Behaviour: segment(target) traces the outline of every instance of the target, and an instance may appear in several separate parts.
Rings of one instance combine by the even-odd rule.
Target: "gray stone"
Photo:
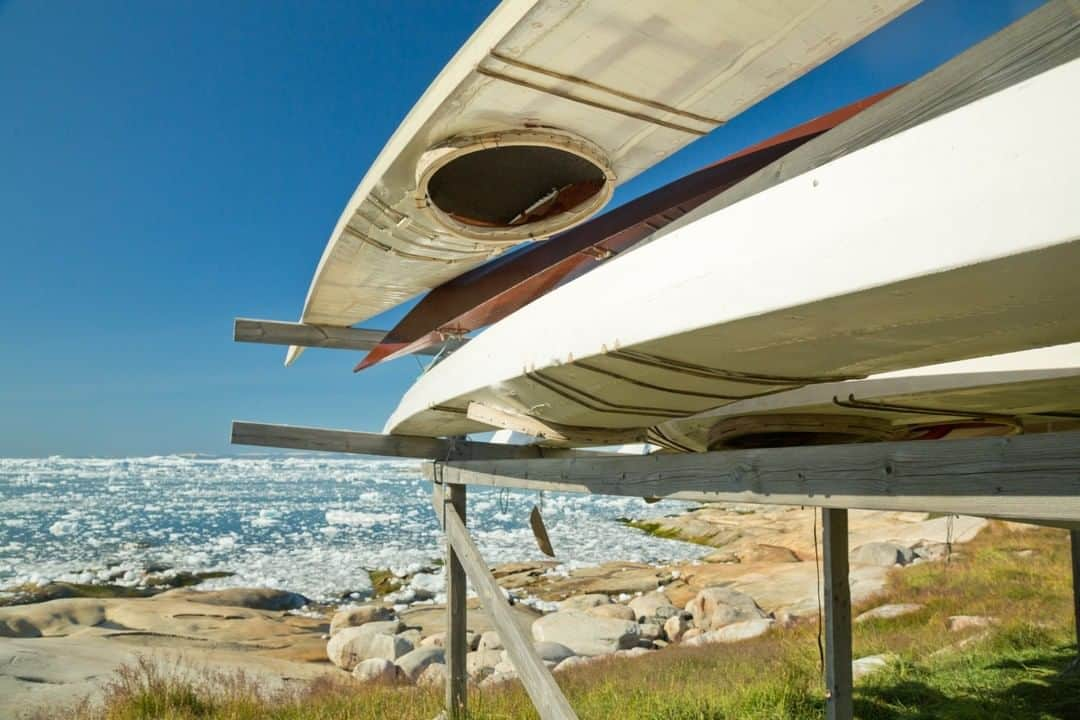
[[[327,645],[327,657],[337,666],[350,672],[361,661],[373,658],[384,658],[393,661],[413,650],[413,646],[406,639],[382,633],[367,632],[361,626],[354,628],[345,628],[332,637]]]
[[[471,652],[466,655],[466,670],[470,677],[489,674],[501,660],[502,651],[498,650],[480,650]]]
[[[534,643],[534,647],[542,660],[547,661],[552,661],[557,663],[569,657],[577,655],[572,649],[558,642],[545,641]]]
[[[476,648],[481,651],[488,650],[503,650],[503,645],[501,639],[495,629],[483,632]]]
[[[891,657],[887,655],[873,655],[854,660],[852,664],[852,670],[853,680],[856,681],[868,675],[878,671],[886,667],[891,661]]]
[[[330,636],[334,635],[343,628],[360,626],[377,621],[388,621],[394,619],[393,611],[389,608],[381,606],[370,606],[365,606],[343,609],[334,614],[330,626]]]
[[[399,657],[395,660],[396,665],[413,681],[417,681],[424,669],[434,663],[445,664],[445,654],[443,648],[425,647],[419,647]]]
[[[890,567],[897,564],[904,565],[910,564],[915,556],[912,548],[892,542],[871,542],[860,546],[851,553],[850,558],[852,563],[886,567]]]
[[[946,626],[949,631],[954,632],[960,632],[972,629],[983,629],[994,625],[998,622],[995,618],[983,616],[979,616],[957,615],[948,617],[946,621]]]
[[[653,592],[647,593],[633,599],[628,603],[629,607],[633,610],[637,619],[646,619],[655,617],[658,609],[662,607],[671,606],[670,600],[662,590],[658,590]]]
[[[874,620],[890,619],[914,613],[923,609],[924,605],[916,603],[900,603],[898,604],[888,604],[877,607],[862,613],[855,617],[854,622],[859,623]]]
[[[637,624],[627,621],[601,617],[578,611],[559,611],[539,618],[532,624],[532,635],[537,642],[547,641],[560,643],[573,650],[576,654],[589,656],[606,654],[635,646],[639,638],[639,628]]]

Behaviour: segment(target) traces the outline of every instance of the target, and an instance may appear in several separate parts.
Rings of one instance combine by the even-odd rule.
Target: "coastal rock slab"
[[[331,621],[329,632],[331,636],[335,635],[338,631],[344,628],[361,626],[376,621],[388,621],[394,618],[393,611],[388,607],[370,605],[344,609],[335,613]]]
[[[914,613],[923,609],[924,605],[917,603],[898,603],[896,604],[888,604],[877,607],[862,613],[855,617],[854,622],[859,623],[874,620],[890,619]]]
[[[328,641],[326,650],[328,658],[336,665],[351,672],[360,661],[375,658],[395,660],[413,650],[413,645],[403,638],[392,635],[365,631],[365,625],[354,628],[347,628],[340,631]]]
[[[849,556],[852,563],[889,567],[896,565],[906,565],[911,563],[915,556],[912,548],[892,542],[879,541],[864,544],[856,548]]]
[[[703,590],[686,606],[686,610],[691,613],[695,626],[705,631],[714,630],[736,622],[765,618],[766,614],[749,595],[727,587],[712,587]]]
[[[599,617],[580,611],[559,611],[537,619],[532,626],[532,633],[535,641],[560,643],[580,655],[592,656],[613,653],[618,650],[634,647],[639,640],[639,629],[636,623],[610,618]]]
[[[445,653],[442,648],[426,647],[420,647],[400,656],[395,660],[395,664],[414,682],[418,680],[422,672],[430,665],[434,663],[445,664]]]
[[[634,610],[629,606],[617,603],[609,603],[588,608],[586,612],[597,616],[629,621],[636,621],[637,617]]]
[[[592,593],[588,594],[580,595],[570,597],[560,602],[558,606],[560,611],[567,610],[585,610],[595,607],[610,604],[610,599],[607,594]]]
[[[207,591],[193,591],[189,599],[199,603],[213,605],[246,608],[273,611],[284,611],[302,608],[309,603],[308,599],[301,594],[282,590],[267,588],[230,588],[225,590]]]

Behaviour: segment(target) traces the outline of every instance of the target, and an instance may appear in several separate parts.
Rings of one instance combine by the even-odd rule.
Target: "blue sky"
[[[419,368],[411,357],[355,375],[349,371],[361,354],[312,350],[286,371],[280,348],[231,343],[233,316],[296,319],[328,233],[367,166],[430,81],[496,3],[486,0],[430,2],[148,2],[0,0],[0,334],[0,456],[114,456],[190,452],[245,452],[226,443],[231,418],[378,431]],[[927,0],[897,21],[621,189],[615,202],[635,196],[740,148],[842,104],[920,75],[1041,4],[1033,0]],[[401,310],[366,324],[386,328]]]

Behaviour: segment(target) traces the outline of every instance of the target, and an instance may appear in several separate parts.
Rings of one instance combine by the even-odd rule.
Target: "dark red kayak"
[[[897,87],[854,103],[793,128],[633,200],[545,242],[529,245],[505,254],[430,291],[353,370],[358,371],[378,363],[418,351],[491,324],[503,318],[559,286],[595,268],[600,262],[622,252],[774,161],[894,92]]]

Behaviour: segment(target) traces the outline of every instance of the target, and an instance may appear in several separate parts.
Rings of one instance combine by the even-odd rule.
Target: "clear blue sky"
[[[79,455],[113,456],[185,452],[244,452],[227,444],[229,421],[235,418],[377,431],[418,371],[411,357],[355,376],[349,370],[360,354],[312,350],[291,369],[282,368],[282,348],[231,343],[233,316],[296,319],[312,273],[338,214],[370,162],[429,82],[495,4],[489,0],[426,2],[239,2],[0,1],[0,456]],[[899,20],[623,188],[615,200],[624,200],[810,117],[894,84],[911,80],[1041,4],[1033,0],[927,0]],[[367,324],[386,327],[401,311]]]

